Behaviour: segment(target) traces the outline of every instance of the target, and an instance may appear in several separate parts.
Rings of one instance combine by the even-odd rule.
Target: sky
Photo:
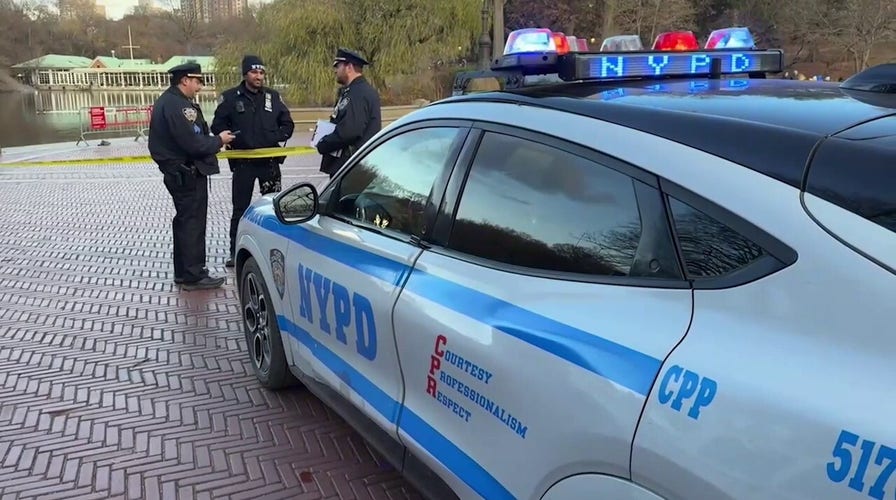
[[[114,20],[120,19],[134,7],[137,5],[137,0],[96,0],[97,3],[106,6],[107,17]],[[157,6],[165,8],[172,3],[178,5],[180,1],[176,0],[171,1],[165,0],[153,0]],[[50,5],[55,7],[57,1],[53,0],[39,0],[45,4]],[[249,3],[254,4],[266,3],[272,0],[250,0]]]
[[[137,0],[97,0],[97,4],[105,5],[107,17],[111,19],[120,19],[134,7],[137,5]],[[153,1],[157,6],[162,7],[166,6],[166,2]]]
[[[114,20],[120,19],[135,6],[137,5],[137,0],[96,0],[98,4],[101,4],[106,6],[107,17]],[[179,4],[178,1],[171,2],[154,0],[155,4],[160,7],[167,7],[170,3]],[[250,4],[266,3],[271,0],[250,0]]]

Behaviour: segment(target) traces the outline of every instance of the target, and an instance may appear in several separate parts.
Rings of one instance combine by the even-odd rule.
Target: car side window
[[[333,192],[335,199],[333,215],[375,226],[380,229],[395,231],[411,236],[422,236],[424,220],[424,210],[436,180],[451,158],[456,145],[463,137],[457,127],[433,127],[413,130],[396,136],[379,145],[365,156],[342,177]]]
[[[637,252],[642,230],[638,205],[632,178],[615,170],[564,150],[512,136],[487,131],[483,136],[461,195],[454,225],[448,243],[450,249],[484,259],[537,270],[576,273],[601,276],[628,276]]]
[[[693,279],[703,279],[723,276],[743,268],[765,255],[765,251],[757,244],[724,224],[689,205],[669,196],[671,211],[688,278]]]

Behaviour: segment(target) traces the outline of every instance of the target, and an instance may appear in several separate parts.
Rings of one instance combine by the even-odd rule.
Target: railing
[[[109,107],[95,106],[93,107],[80,108],[79,116],[80,126],[80,133],[77,145],[83,142],[88,145],[87,136],[108,135],[120,136],[126,134],[135,134],[134,140],[145,139],[148,129],[153,106],[139,106]]]
[[[131,106],[109,107],[103,106],[81,107],[79,111],[80,130],[79,139],[76,145],[83,143],[90,145],[87,140],[88,136],[121,136],[127,134],[134,134],[135,141],[147,136],[153,106]],[[318,119],[326,119],[332,114],[332,108],[291,108],[290,112],[297,129],[305,128],[309,131],[313,130]],[[404,105],[402,106],[386,106],[381,108],[382,121],[384,126],[421,107],[421,105]]]

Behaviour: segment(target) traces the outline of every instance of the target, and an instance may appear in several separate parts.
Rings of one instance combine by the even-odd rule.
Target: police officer
[[[266,69],[262,60],[256,55],[245,55],[242,61],[243,80],[239,85],[223,92],[216,109],[211,127],[212,133],[219,133],[225,130],[239,131],[236,138],[230,145],[230,149],[239,150],[278,147],[280,142],[286,142],[293,134],[294,124],[289,111],[278,92],[265,86]],[[273,158],[245,159],[228,159],[232,177],[232,213],[230,223],[230,238],[229,257],[224,266],[234,267],[235,242],[239,221],[251,201],[253,188],[257,178],[259,185],[259,190],[262,195],[282,190],[280,165],[286,160],[285,156]]]
[[[199,105],[194,102],[194,98],[204,85],[201,66],[195,63],[186,63],[169,69],[171,85],[155,102],[151,115],[148,145],[151,156],[164,176],[164,183],[173,200],[176,212],[172,222],[173,240],[174,281],[187,290],[216,288],[222,285],[226,279],[209,275],[206,265],[206,235],[208,196],[208,176],[219,173],[218,161],[216,155],[223,145],[230,143],[235,137],[229,130],[222,131],[216,136],[212,136]]]
[[[370,64],[359,55],[349,50],[341,48],[337,50],[333,64],[336,80],[341,86],[337,96],[337,103],[330,117],[330,122],[335,124],[335,131],[321,138],[316,147],[322,158],[320,170],[332,178],[353,153],[381,130],[381,111],[379,95],[362,74],[363,66]]]

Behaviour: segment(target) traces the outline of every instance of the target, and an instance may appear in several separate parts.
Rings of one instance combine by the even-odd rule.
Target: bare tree
[[[505,19],[504,7],[507,1],[508,0],[492,0],[493,25],[492,36],[492,50],[493,54],[501,54],[505,43],[504,37],[505,33],[504,19]]]
[[[650,45],[658,34],[666,31],[691,30],[696,28],[695,16],[696,12],[692,0],[605,0],[605,5],[613,4],[612,21],[614,28],[620,33],[640,35],[646,46]],[[604,22],[606,28],[608,20]]]
[[[873,48],[882,42],[890,41],[896,38],[896,3],[892,0],[840,0],[832,11],[832,15],[828,19],[833,32],[851,58],[856,72],[864,70],[868,67]]]
[[[202,36],[204,27],[199,10],[195,8],[195,5],[190,5],[189,0],[164,0],[168,11],[167,17],[176,29],[178,42],[182,43],[185,49],[186,55],[193,55],[193,50],[196,40]]]

